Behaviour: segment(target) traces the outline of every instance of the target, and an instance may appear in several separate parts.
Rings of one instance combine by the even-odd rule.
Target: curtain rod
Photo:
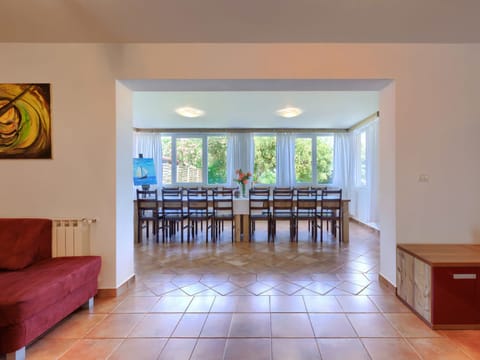
[[[133,128],[133,132],[154,133],[223,133],[270,133],[275,132],[298,133],[344,133],[349,131],[349,129],[334,129],[312,128],[220,128],[151,128]]]
[[[377,111],[376,112],[368,116],[354,125],[347,129],[347,132],[350,132],[356,129],[365,125],[379,117],[380,117],[380,113],[381,112]]]

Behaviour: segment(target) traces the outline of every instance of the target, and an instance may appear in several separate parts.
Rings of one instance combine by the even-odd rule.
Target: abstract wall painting
[[[51,119],[50,96],[50,84],[0,84],[0,159],[51,159],[52,155],[51,144]]]

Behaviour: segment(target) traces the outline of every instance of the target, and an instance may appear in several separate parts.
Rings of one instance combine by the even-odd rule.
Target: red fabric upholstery
[[[15,270],[22,269],[40,260],[50,258],[51,254],[52,222],[48,219],[0,219],[0,269],[7,270]]]
[[[43,261],[18,271],[0,273],[0,289],[9,289],[0,293],[0,327],[21,322],[30,318],[35,314],[50,306],[75,290],[82,287],[93,279],[96,281],[100,268],[101,261],[99,257],[61,257]]]
[[[101,265],[101,258],[97,256],[51,258],[51,221],[47,219],[0,219],[0,267],[9,270],[0,272],[0,354],[13,352],[25,346],[76,309],[97,293],[97,281]]]

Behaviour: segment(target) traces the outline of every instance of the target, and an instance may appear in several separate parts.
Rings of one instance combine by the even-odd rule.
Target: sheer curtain
[[[347,133],[334,133],[334,162],[333,166],[334,172],[332,184],[333,186],[342,188],[342,197],[349,199],[351,198],[352,176],[352,157],[351,134]]]
[[[157,180],[158,187],[162,185],[162,174],[163,170],[162,157],[162,152],[161,133],[150,133],[134,132],[133,147],[133,157],[137,157],[142,153],[144,158],[153,158]]]
[[[295,140],[296,136],[292,133],[278,133],[276,139],[277,146],[276,157],[277,166],[276,183],[277,186],[284,187],[293,186],[296,180],[295,175]]]
[[[367,181],[367,186],[369,194],[369,207],[368,211],[369,215],[367,222],[377,224],[379,223],[378,204],[378,176],[379,172],[378,169],[379,165],[378,158],[378,125],[379,119],[377,118],[366,126],[366,137],[367,141],[366,152],[367,174],[366,173]]]
[[[353,165],[352,163],[353,183],[351,189],[351,201],[352,215],[362,222],[374,225],[379,224],[378,203],[378,122],[378,117],[364,126],[354,130],[351,136],[351,144],[353,151],[352,155]],[[361,161],[360,157],[361,145],[360,139],[362,133],[365,133],[365,176],[363,184],[361,177]]]
[[[228,139],[227,148],[227,183],[230,186],[235,186],[238,184],[233,181],[236,169],[241,169],[245,172],[249,171],[253,173],[254,157],[254,150],[253,133],[231,133]]]

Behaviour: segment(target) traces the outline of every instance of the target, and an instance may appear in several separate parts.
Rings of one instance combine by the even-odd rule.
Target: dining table
[[[235,242],[244,241],[250,241],[249,236],[249,197],[233,197],[233,211],[235,219]],[[343,243],[349,243],[349,221],[350,217],[349,210],[350,199],[342,199],[342,223]],[[137,227],[138,219],[136,205],[137,200],[134,200],[134,241],[136,244],[138,236],[137,232],[138,226]],[[162,200],[157,200],[159,210],[162,205]],[[185,195],[182,200],[186,206],[187,200]],[[211,198],[209,195],[209,202]]]

